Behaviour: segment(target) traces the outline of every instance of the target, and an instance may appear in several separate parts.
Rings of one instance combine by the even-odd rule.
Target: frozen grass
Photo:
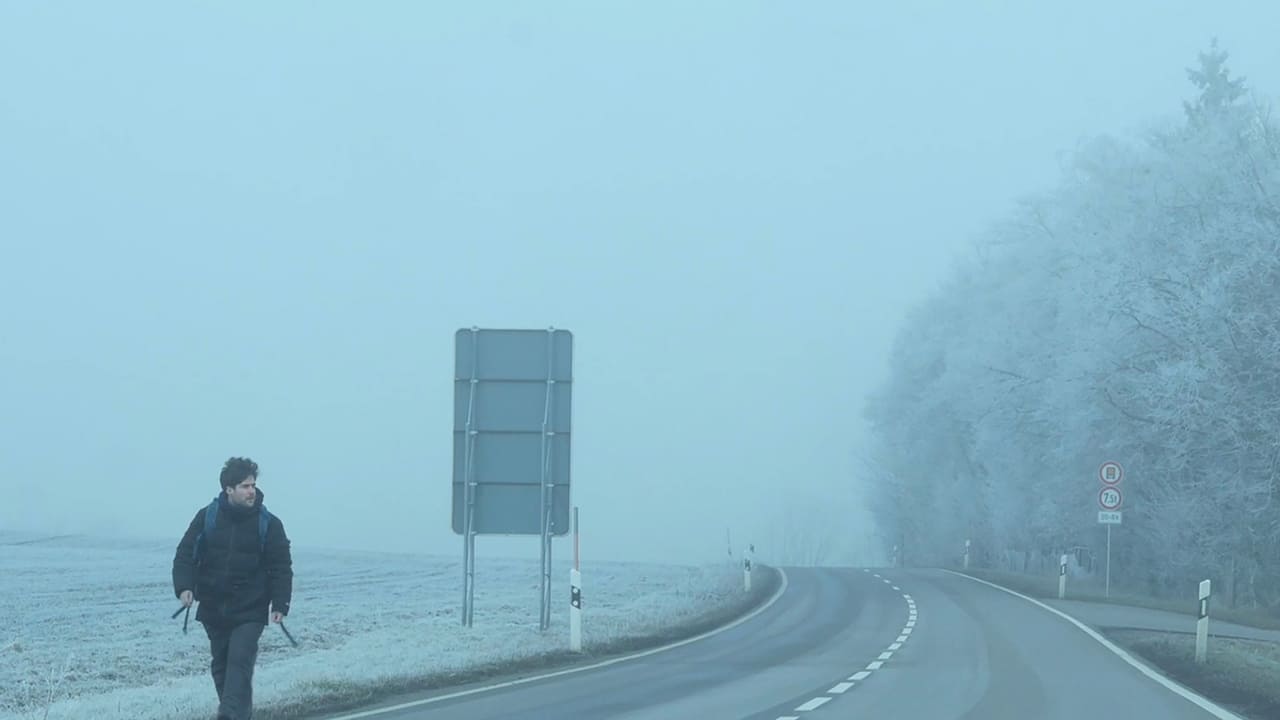
[[[1186,599],[1180,600],[1153,597],[1114,589],[1108,598],[1098,584],[1068,581],[1065,599],[1123,605],[1178,613],[1194,617],[1198,614],[1199,604],[1195,588],[1190,588]],[[970,569],[962,571],[970,575],[1040,599],[1056,599],[1058,590],[1058,576],[1035,575],[987,569]],[[1280,616],[1264,609],[1232,608],[1217,604],[1212,612],[1214,618],[1242,625],[1263,629],[1280,630]]]
[[[1195,634],[1166,633],[1147,631],[1117,631],[1108,634],[1112,639],[1143,657],[1174,679],[1246,717],[1259,719],[1280,717],[1280,644],[1230,639],[1212,639],[1209,643],[1205,665],[1195,663]]]
[[[537,561],[477,558],[474,627],[465,629],[460,622],[462,569],[460,558],[295,549],[294,608],[286,624],[301,646],[294,649],[275,625],[263,634],[255,684],[255,718],[297,717],[309,707],[351,705],[379,694],[441,685],[508,669],[571,659],[567,651],[568,563],[556,563],[552,576],[552,627],[544,634],[538,628],[540,578]],[[81,537],[41,538],[0,532],[0,719],[18,720],[86,718],[151,720],[212,717],[214,705],[206,636],[193,616],[184,636],[169,580],[174,543],[123,542]],[[760,599],[769,586],[758,582],[750,598],[742,591],[740,570],[724,565],[698,567],[583,562],[584,650],[595,656],[702,629]]]

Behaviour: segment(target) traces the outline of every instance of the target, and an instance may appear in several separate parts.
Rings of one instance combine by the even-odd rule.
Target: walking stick
[[[298,644],[297,642],[285,626],[283,622],[280,622],[279,624],[283,632],[293,646],[293,647],[297,648]]]

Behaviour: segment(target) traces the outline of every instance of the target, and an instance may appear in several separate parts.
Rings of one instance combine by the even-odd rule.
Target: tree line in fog
[[[1107,533],[1098,520],[1101,463],[1114,460],[1124,467],[1122,522],[1112,528],[1113,586],[1139,592],[1184,596],[1206,577],[1230,604],[1280,606],[1280,191],[1280,127],[1215,44],[1187,74],[1193,86],[1177,115],[1136,138],[1097,137],[1076,150],[1054,189],[1026,199],[982,235],[937,293],[913,310],[895,342],[889,378],[867,405],[875,435],[865,477],[887,549],[898,545],[906,565],[957,565],[970,539],[973,565],[1019,571],[1055,571],[1060,552],[1100,571]]]

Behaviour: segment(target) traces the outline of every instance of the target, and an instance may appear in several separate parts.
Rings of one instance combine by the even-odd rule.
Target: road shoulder
[[[1241,717],[1251,720],[1275,720],[1280,714],[1280,643],[1280,632],[1210,619],[1210,642],[1206,665],[1197,664],[1194,658],[1196,621],[1193,617],[1161,610],[1092,601],[1039,599],[1024,595],[1001,584],[966,573],[951,571],[979,582],[995,586],[1071,618],[1127,652],[1130,656],[1179,686]]]

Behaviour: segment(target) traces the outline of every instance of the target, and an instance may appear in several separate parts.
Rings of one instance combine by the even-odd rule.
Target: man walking
[[[281,520],[264,508],[262,491],[257,487],[258,465],[248,458],[231,457],[220,472],[221,491],[210,504],[197,512],[176,548],[172,571],[174,592],[186,608],[199,601],[196,619],[204,625],[211,646],[211,672],[219,701],[218,720],[250,720],[252,713],[252,684],[259,639],[268,621],[280,623],[289,612],[293,577],[290,543]]]

